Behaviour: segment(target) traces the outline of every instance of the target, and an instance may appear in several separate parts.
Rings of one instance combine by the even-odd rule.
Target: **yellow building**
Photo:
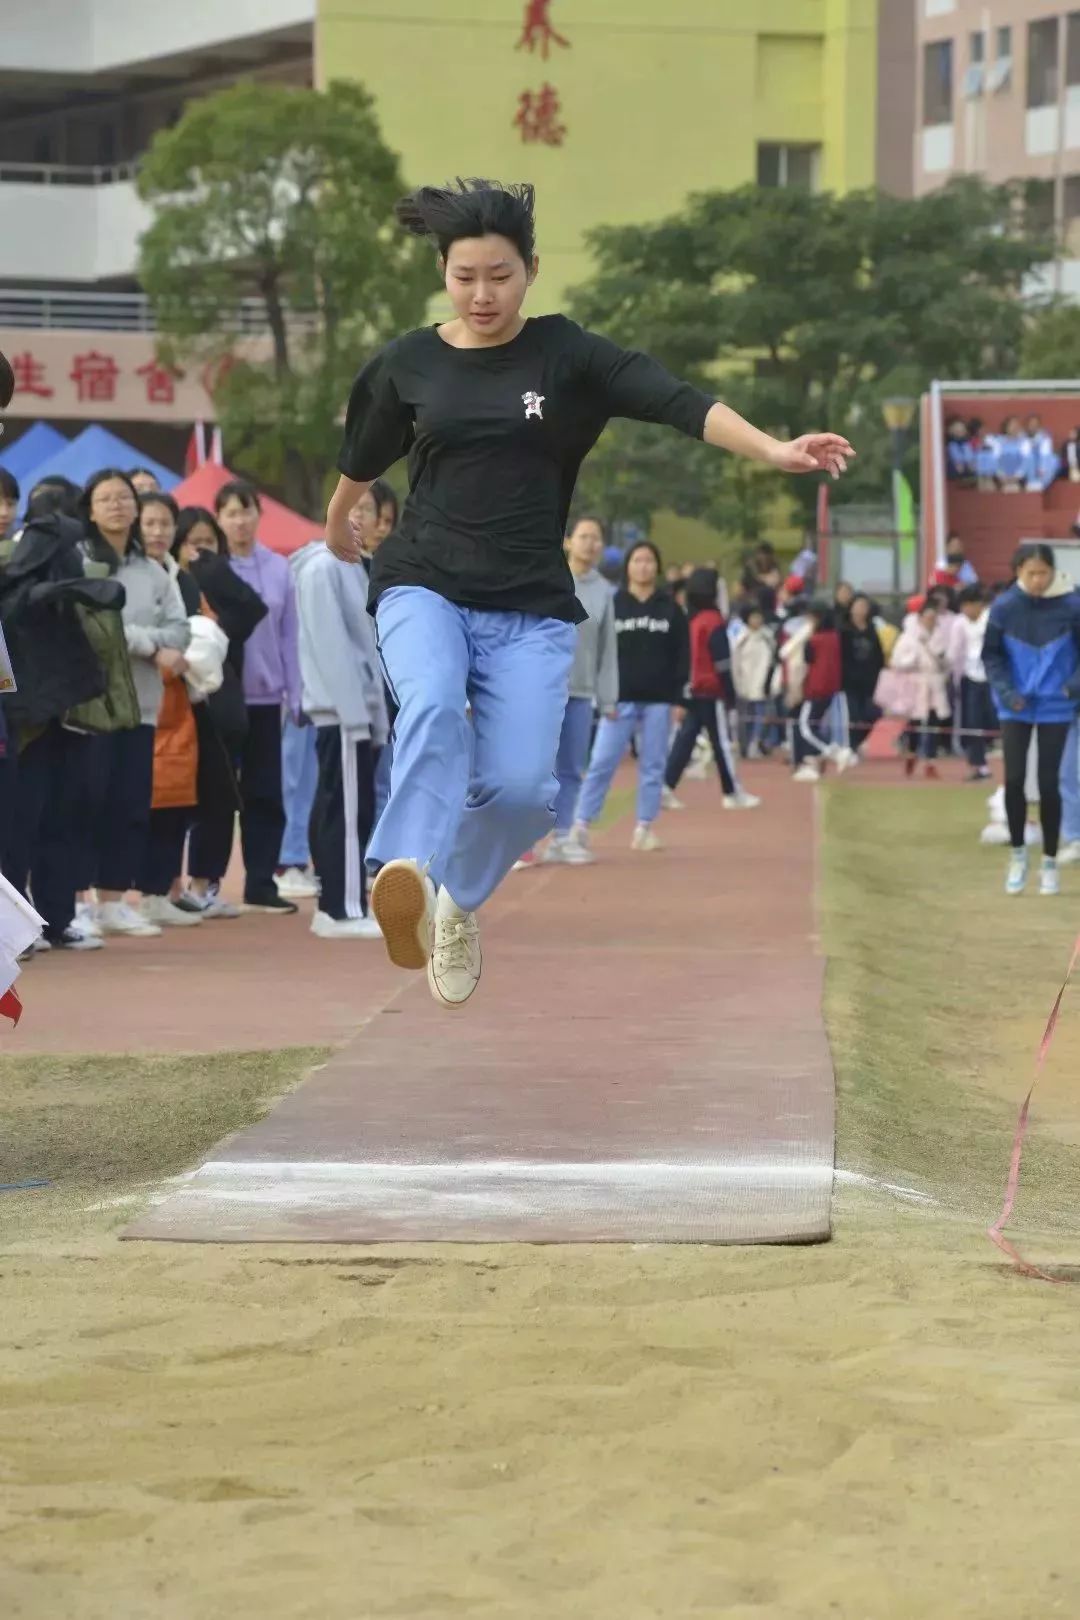
[[[401,155],[409,183],[437,183],[455,174],[533,181],[538,189],[538,233],[543,272],[529,305],[535,314],[561,306],[565,289],[586,278],[590,267],[582,235],[593,224],[650,221],[676,210],[689,192],[760,181],[841,191],[874,183],[878,144],[879,6],[905,11],[910,0],[634,0],[318,0],[316,79],[360,78],[376,96],[385,138]]]

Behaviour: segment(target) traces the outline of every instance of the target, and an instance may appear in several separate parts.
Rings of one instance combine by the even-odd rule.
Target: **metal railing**
[[[146,294],[0,288],[0,328],[89,330],[123,332],[152,332],[157,329],[154,314]],[[267,331],[265,307],[260,299],[242,299],[221,323],[223,328],[240,335],[256,335]],[[314,317],[299,315],[286,318],[293,327],[309,325]]]
[[[138,166],[136,161],[107,165],[62,164],[13,162],[0,160],[0,184],[11,183],[72,186],[92,186],[121,183],[134,180]]]

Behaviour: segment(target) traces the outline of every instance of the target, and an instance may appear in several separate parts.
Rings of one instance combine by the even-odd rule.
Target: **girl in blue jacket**
[[[1027,878],[1025,771],[1032,734],[1037,734],[1040,805],[1044,850],[1040,888],[1041,895],[1059,894],[1057,858],[1062,808],[1059,775],[1066,739],[1080,703],[1080,596],[1066,577],[1057,573],[1052,547],[1044,544],[1024,544],[1014,554],[1015,585],[998,598],[991,609],[984,646],[984,663],[1001,723],[1005,768],[1005,798],[1012,850],[1006,883],[1007,894],[1022,894]]]

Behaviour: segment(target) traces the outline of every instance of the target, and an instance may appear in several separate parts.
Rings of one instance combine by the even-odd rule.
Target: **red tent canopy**
[[[285,506],[260,492],[261,512],[258,538],[267,548],[288,556],[311,541],[322,537],[322,525],[301,516]],[[208,461],[170,492],[180,506],[203,506],[213,510],[214,497],[219,488],[237,476],[224,467]]]

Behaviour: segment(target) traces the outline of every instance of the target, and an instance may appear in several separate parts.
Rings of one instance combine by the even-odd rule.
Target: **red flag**
[[[10,1018],[14,1027],[18,1025],[22,1012],[22,1005],[17,993],[14,988],[10,988],[0,999],[0,1016]]]

